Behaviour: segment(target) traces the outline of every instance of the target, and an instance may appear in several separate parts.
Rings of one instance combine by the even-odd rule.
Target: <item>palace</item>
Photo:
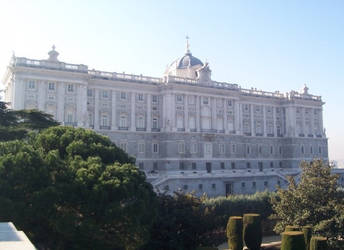
[[[198,195],[206,193],[210,196],[225,195],[235,193],[251,193],[264,190],[273,190],[278,186],[287,186],[286,175],[298,175],[301,160],[311,160],[315,158],[321,158],[328,162],[328,152],[327,139],[323,128],[322,107],[324,103],[320,96],[311,95],[306,85],[301,92],[292,91],[288,93],[268,92],[255,89],[245,89],[236,84],[215,81],[211,79],[211,70],[208,64],[193,56],[188,43],[185,54],[170,64],[161,78],[93,70],[82,64],[71,64],[59,61],[54,45],[47,60],[39,60],[13,56],[3,79],[5,87],[5,101],[9,102],[12,109],[37,109],[53,115],[61,124],[92,129],[107,136],[125,151],[136,158],[136,165],[144,171],[156,190],[169,193],[180,189],[186,192],[194,191]]]

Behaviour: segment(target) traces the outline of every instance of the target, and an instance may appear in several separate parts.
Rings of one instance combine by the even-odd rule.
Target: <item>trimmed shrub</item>
[[[312,235],[312,227],[310,226],[303,226],[302,229],[302,231],[304,234],[306,249],[307,250],[309,250],[310,242]]]
[[[262,233],[261,220],[261,216],[258,214],[244,214],[243,219],[243,235],[244,241],[247,247],[251,250],[259,250],[262,242]]]
[[[199,247],[195,250],[218,250],[218,248],[214,247]]]
[[[303,232],[293,231],[290,231],[282,233],[282,237],[281,250],[305,250],[305,243],[304,236]]]
[[[324,237],[314,236],[311,238],[310,245],[310,250],[325,250],[329,249],[327,247],[327,239]]]
[[[301,231],[301,228],[299,226],[295,226],[290,225],[286,226],[285,231],[285,232],[294,231]]]
[[[227,231],[227,236],[228,240],[229,248],[233,250],[242,250],[243,246],[243,221],[241,216],[231,216],[228,221],[227,228],[226,233]]]

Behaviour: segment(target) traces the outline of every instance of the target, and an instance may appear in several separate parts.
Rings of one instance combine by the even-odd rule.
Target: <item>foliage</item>
[[[262,236],[261,219],[259,214],[244,214],[243,219],[243,235],[244,241],[249,250],[259,250],[262,242]]]
[[[305,242],[303,233],[298,231],[288,231],[290,232],[286,232],[282,233],[282,237],[281,250],[305,250]]]
[[[242,250],[243,246],[243,218],[240,216],[231,216],[228,221],[226,231],[228,240],[229,248],[233,250]]]
[[[39,131],[46,128],[59,125],[59,123],[54,120],[51,115],[35,110],[21,110],[17,111],[9,110],[6,103],[0,101],[0,141],[6,141],[18,139],[22,139],[26,137],[29,131]]]
[[[327,247],[327,242],[325,237],[318,237],[314,236],[311,238],[310,245],[310,250],[325,250],[329,249]]]
[[[132,164],[134,160],[113,144],[109,139],[89,130],[79,129],[68,127],[53,127],[31,137],[27,141],[13,141],[0,143],[0,221],[11,221],[28,235],[39,248],[52,249],[136,249],[147,241],[155,212],[156,197],[150,184],[145,181],[145,175]]]
[[[344,203],[342,197],[342,192],[338,190],[338,183],[337,185],[338,176],[331,174],[331,166],[322,162],[321,160],[316,160],[310,163],[303,162],[301,165],[302,171],[301,179],[298,185],[291,177],[289,186],[287,190],[277,189],[278,196],[273,199],[273,208],[276,214],[280,219],[275,228],[276,232],[281,232],[286,225],[296,225],[301,226],[308,225],[312,225],[315,232],[329,238],[332,244],[340,243],[336,239],[344,237],[343,223],[344,221]]]
[[[208,223],[211,219],[207,210],[203,209],[200,199],[191,194],[185,194],[176,192],[173,196],[162,194],[158,195],[158,203],[159,201],[157,218],[153,226],[151,233],[151,241],[143,247],[143,249],[156,250],[165,249],[163,250],[181,249],[179,250],[188,249],[194,249],[200,245],[201,245],[201,235],[207,231],[208,227]]]
[[[285,232],[294,231],[301,231],[301,227],[299,226],[298,226],[289,225],[285,227]]]

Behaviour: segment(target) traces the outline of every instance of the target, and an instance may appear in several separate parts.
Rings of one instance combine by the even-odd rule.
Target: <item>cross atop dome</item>
[[[190,36],[186,35],[186,54],[191,54],[190,50],[189,37]]]

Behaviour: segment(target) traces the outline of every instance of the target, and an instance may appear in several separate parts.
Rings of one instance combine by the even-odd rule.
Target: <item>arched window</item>
[[[152,127],[152,128],[157,129],[158,127],[158,119],[157,118],[153,118]]]

